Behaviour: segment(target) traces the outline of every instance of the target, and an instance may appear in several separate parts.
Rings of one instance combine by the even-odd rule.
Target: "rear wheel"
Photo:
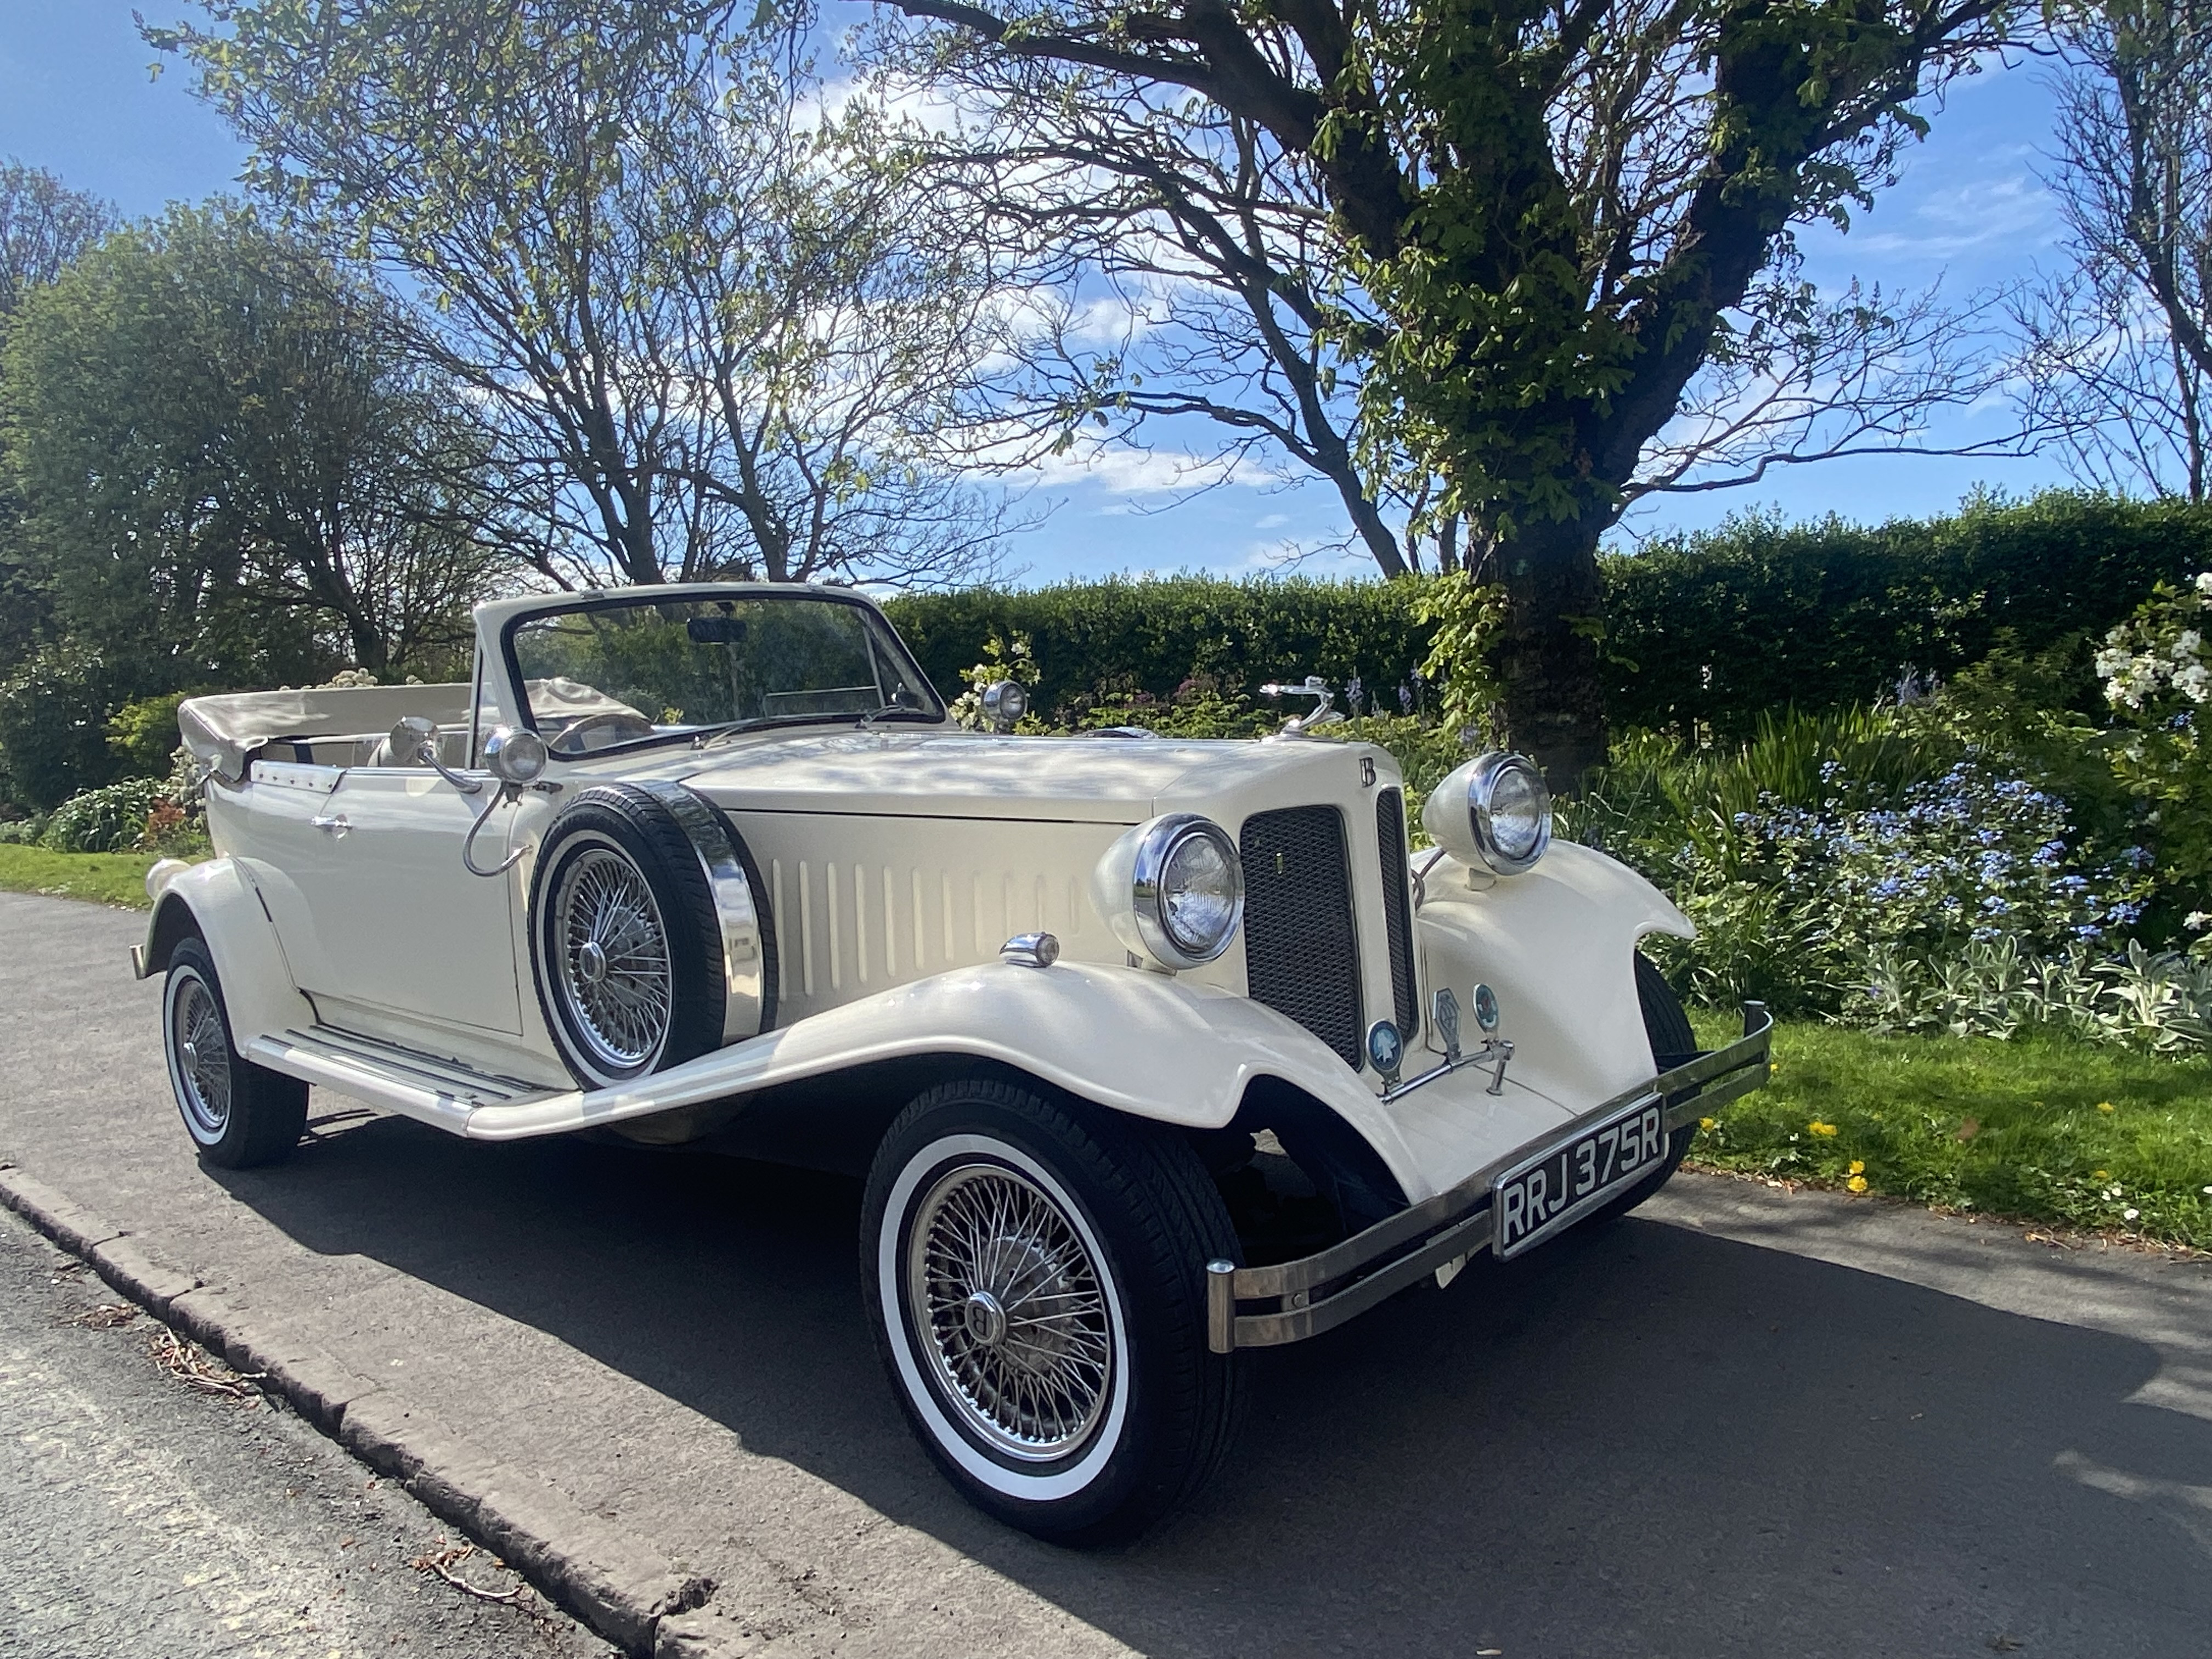
[[[217,975],[204,941],[195,937],[179,942],[172,950],[164,991],[163,1021],[166,1054],[174,1098],[203,1161],[222,1168],[243,1168],[276,1162],[288,1156],[304,1132],[308,1103],[307,1084],[244,1060],[236,1051]]]
[[[1682,1002],[1655,965],[1638,951],[1634,957],[1636,980],[1644,1025],[1656,1068],[1666,1069],[1682,1063],[1696,1052],[1696,1039]],[[1601,1224],[1626,1215],[1661,1189],[1680,1165],[1696,1132],[1694,1124],[1686,1124],[1671,1133],[1665,1156],[1653,1173],[1592,1212],[1586,1225]]]
[[[1011,1081],[978,1076],[938,1086],[916,1099],[892,1125],[873,1163],[862,1223],[861,1262],[885,1370],[918,1437],[946,1475],[975,1504],[1006,1522],[1058,1542],[1094,1543],[1131,1535],[1188,1501],[1218,1467],[1231,1439],[1237,1413],[1234,1364],[1206,1348],[1205,1261],[1237,1255],[1233,1230],[1198,1157],[1170,1130],[1070,1105]]]

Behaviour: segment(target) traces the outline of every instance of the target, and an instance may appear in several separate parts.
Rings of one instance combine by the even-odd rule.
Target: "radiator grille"
[[[1389,946],[1395,1020],[1408,1048],[1419,1031],[1419,1011],[1412,923],[1405,813],[1401,792],[1394,788],[1380,791],[1376,809],[1383,908]]]
[[[1309,806],[1261,812],[1245,820],[1238,844],[1247,890],[1243,927],[1249,994],[1313,1032],[1356,1069],[1361,1063],[1364,1030],[1352,895],[1343,817],[1334,807]]]

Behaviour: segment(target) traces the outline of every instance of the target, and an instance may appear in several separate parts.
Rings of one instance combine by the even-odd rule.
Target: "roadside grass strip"
[[[30,846],[0,843],[0,890],[70,898],[129,908],[148,908],[143,880],[158,854],[128,853],[108,854],[62,853]]]
[[[1937,1207],[2054,1223],[2072,1228],[2212,1250],[2212,1056],[2169,1057],[2036,1032],[2014,1037],[1885,1036],[1815,1023],[1778,1024],[1770,1083],[1703,1121],[1690,1154],[1692,1163],[1721,1171],[1912,1200]],[[1718,1046],[1735,1034],[1725,1018],[1696,1016],[1702,1045]]]

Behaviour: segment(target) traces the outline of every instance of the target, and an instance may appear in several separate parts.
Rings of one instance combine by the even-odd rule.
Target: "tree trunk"
[[[1494,544],[1490,554],[1493,576],[1507,592],[1507,620],[1492,659],[1503,690],[1509,741],[1538,763],[1554,792],[1569,796],[1579,793],[1585,773],[1606,761],[1607,732],[1600,650],[1603,599],[1595,552],[1605,523],[1595,514],[1577,519],[1526,525]]]

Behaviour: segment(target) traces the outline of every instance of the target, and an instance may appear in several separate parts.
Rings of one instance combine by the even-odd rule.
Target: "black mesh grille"
[[[1377,797],[1376,818],[1383,908],[1389,946],[1395,1021],[1409,1048],[1419,1031],[1419,1013],[1411,913],[1404,806],[1401,793],[1394,788],[1382,790]]]
[[[1362,1062],[1363,1022],[1352,886],[1342,815],[1332,806],[1308,806],[1260,813],[1245,820],[1238,844],[1247,892],[1243,926],[1249,994],[1310,1030],[1355,1068]]]

